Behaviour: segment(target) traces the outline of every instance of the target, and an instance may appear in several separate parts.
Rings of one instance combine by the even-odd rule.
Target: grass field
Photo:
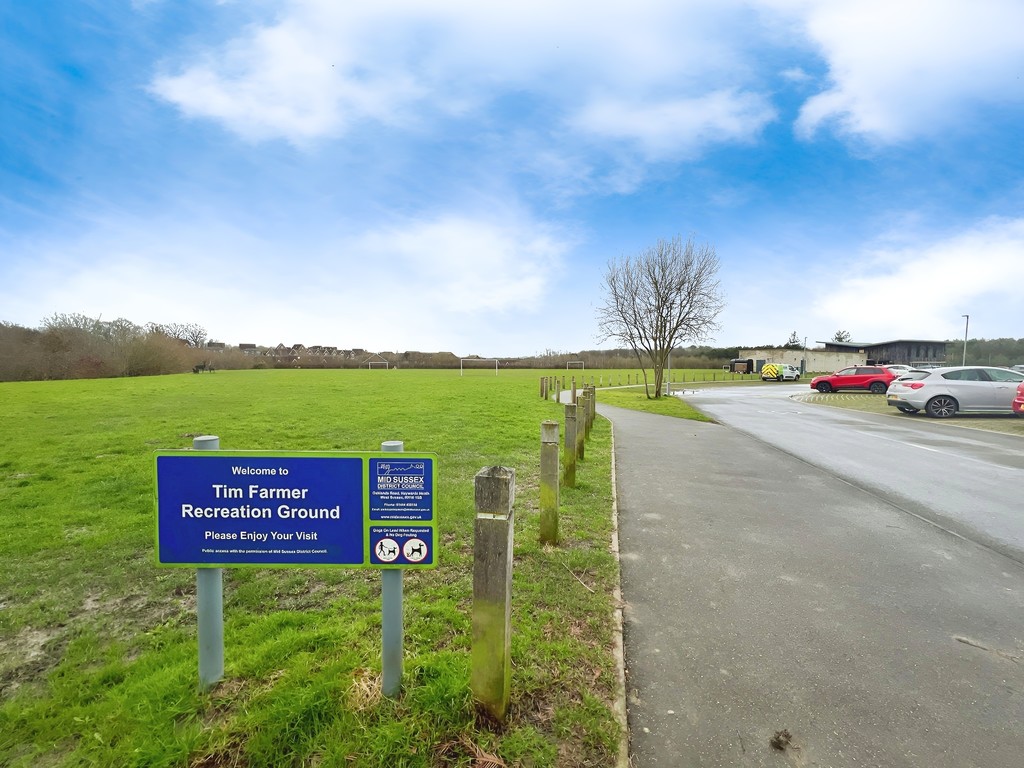
[[[611,707],[617,692],[613,613],[618,564],[608,549],[611,535],[610,428],[598,419],[574,489],[562,488],[562,546],[544,549],[537,544],[539,422],[562,417],[561,407],[539,398],[539,372],[376,371],[243,371],[147,378],[2,384],[0,588],[0,764],[12,766],[381,766],[606,766],[614,764],[621,733]],[[406,450],[438,454],[439,568],[405,577],[405,676],[398,700],[380,697],[380,575],[375,571],[332,569],[229,569],[225,571],[225,680],[206,695],[198,691],[194,571],[155,566],[153,450],[184,448],[199,434],[218,434],[223,449],[370,451],[386,440],[404,440]],[[515,576],[513,586],[513,699],[510,719],[501,729],[478,720],[468,688],[472,578],[473,475],[495,463],[516,468]]]

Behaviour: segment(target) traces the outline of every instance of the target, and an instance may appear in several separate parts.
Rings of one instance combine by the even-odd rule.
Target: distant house
[[[933,365],[946,363],[946,341],[903,339],[875,343],[823,341],[815,342],[823,345],[826,352],[858,353],[864,355],[868,364],[903,364],[908,365],[929,364]]]

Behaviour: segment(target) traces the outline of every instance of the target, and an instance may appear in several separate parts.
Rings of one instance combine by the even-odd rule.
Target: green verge
[[[648,398],[643,387],[637,387],[602,389],[596,389],[598,402],[613,406],[680,418],[709,422],[713,420],[698,411],[680,398],[673,396],[654,398]]]
[[[235,371],[150,378],[0,384],[3,404],[0,503],[5,521],[0,540],[0,763],[7,766],[361,766],[400,767],[480,765],[491,754],[510,766],[604,766],[614,764],[621,733],[612,708],[617,693],[613,614],[617,564],[611,552],[611,433],[607,421],[597,419],[574,489],[561,489],[561,546],[543,548],[538,541],[540,423],[562,417],[560,405],[539,398],[540,371],[373,371]],[[206,695],[198,691],[194,571],[155,566],[153,450],[188,447],[197,434],[218,434],[223,449],[376,451],[383,440],[404,440],[406,450],[438,453],[439,568],[405,574],[404,690],[394,701],[380,696],[380,575],[375,571],[332,569],[230,569],[225,571],[225,679]],[[512,620],[512,709],[503,728],[478,719],[469,692],[472,585],[473,476],[490,464],[515,467],[517,484]]]

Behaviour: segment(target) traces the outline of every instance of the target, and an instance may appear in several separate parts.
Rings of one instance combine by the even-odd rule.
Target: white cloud
[[[463,353],[510,354],[544,348],[547,309],[573,239],[517,211],[505,210],[486,218],[441,214],[428,219],[402,220],[364,232],[313,235],[314,246],[296,241],[291,232],[264,239],[229,226],[200,221],[187,228],[161,221],[99,222],[94,230],[69,240],[25,244],[32,254],[31,267],[22,253],[9,254],[19,269],[8,271],[0,295],[8,320],[33,327],[54,312],[77,312],[106,319],[124,317],[134,322],[198,322],[216,339],[228,342],[321,344],[372,349],[435,351],[441,343]],[[493,327],[505,336],[491,335],[494,348],[478,348],[482,329]]]
[[[250,141],[281,137],[298,144],[319,138],[341,136],[362,121],[419,129],[437,117],[462,118],[495,106],[502,94],[526,94],[551,106],[552,127],[592,124],[600,115],[604,136],[635,136],[666,154],[672,146],[689,153],[709,138],[709,128],[726,126],[722,136],[747,138],[763,126],[766,109],[762,99],[741,85],[754,69],[749,53],[733,45],[727,29],[750,11],[740,0],[681,4],[664,0],[638,0],[628,6],[598,5],[582,0],[475,3],[464,0],[379,0],[374,3],[338,3],[333,0],[291,0],[273,23],[249,26],[236,37],[194,59],[167,65],[150,88],[190,117],[214,119]],[[641,129],[628,106],[643,115],[669,118],[672,124],[655,137],[651,128]],[[705,118],[683,113],[690,105],[719,111]],[[514,123],[519,116],[505,113],[502,121]]]
[[[883,142],[899,141],[948,129],[976,116],[979,107],[1024,103],[1020,79],[1024,70],[1024,4],[1017,0],[901,0],[859,0],[855,2],[827,2],[823,0],[763,0],[764,4],[798,15],[808,38],[828,62],[830,87],[805,102],[796,126],[799,134],[809,137],[824,125],[835,124],[841,132]]]
[[[868,249],[849,260],[851,276],[838,280],[832,290],[819,285],[820,294],[810,309],[819,329],[849,329],[855,340],[877,341],[893,338],[955,339],[963,330],[962,314],[970,314],[976,335],[986,336],[985,328],[1004,328],[1024,326],[1024,314],[1018,288],[1024,281],[1024,219],[986,218],[965,232],[928,243]]]
[[[692,154],[709,144],[732,142],[746,142],[755,138],[765,124],[775,119],[775,111],[765,98],[757,94],[721,90],[695,98],[658,102],[642,102],[614,100],[594,101],[572,121],[581,131],[598,136],[631,141],[639,145],[648,157],[658,158]]]

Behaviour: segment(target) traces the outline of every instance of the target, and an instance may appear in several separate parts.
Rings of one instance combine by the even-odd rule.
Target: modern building
[[[820,341],[815,342],[821,344],[826,352],[853,353],[864,355],[866,364],[903,364],[912,366],[923,365],[943,365],[946,361],[946,341],[902,339],[875,343]]]

